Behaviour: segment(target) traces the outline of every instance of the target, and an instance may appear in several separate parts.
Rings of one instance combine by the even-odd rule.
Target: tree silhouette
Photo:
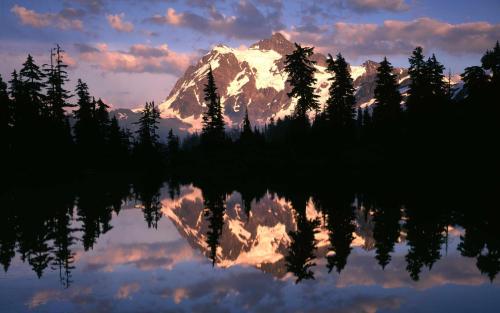
[[[326,224],[329,234],[330,245],[327,257],[327,268],[330,273],[335,267],[339,274],[344,268],[347,263],[347,259],[352,249],[351,244],[354,238],[353,235],[355,228],[354,220],[355,218],[352,195],[346,192],[342,192],[333,196],[332,202],[327,202],[324,204],[328,206],[324,208],[326,215]]]
[[[295,42],[295,49],[291,54],[286,56],[285,63],[285,70],[288,75],[287,82],[292,86],[292,90],[288,93],[288,97],[293,97],[297,98],[297,102],[294,113],[294,117],[300,120],[306,120],[306,115],[308,111],[312,110],[318,113],[319,111],[318,95],[314,94],[314,86],[317,80],[314,76],[316,70],[314,66],[316,62],[310,59],[314,52],[314,47],[303,47]]]
[[[207,82],[204,88],[205,95],[204,99],[206,103],[207,109],[203,114],[203,124],[202,137],[204,141],[213,144],[219,143],[223,141],[225,136],[224,133],[224,123],[221,104],[211,66],[210,65],[207,75]]]
[[[327,70],[334,75],[328,79],[332,82],[329,89],[329,96],[326,109],[327,115],[335,131],[344,133],[352,130],[355,124],[354,118],[355,116],[355,102],[353,82],[349,70],[349,66],[341,54],[339,53],[335,61],[330,54],[327,60],[328,66]]]
[[[373,122],[377,128],[389,127],[389,131],[394,131],[401,117],[401,105],[402,97],[399,91],[399,85],[397,81],[397,76],[393,72],[393,68],[390,62],[384,56],[384,58],[377,70],[376,85],[374,93],[375,99],[373,111]],[[385,136],[390,135],[384,131],[380,136]]]
[[[214,267],[217,262],[217,249],[219,245],[219,241],[222,234],[224,223],[225,199],[225,194],[217,190],[216,187],[203,188],[204,207],[205,205],[204,216],[208,223],[208,230],[206,236],[206,242],[209,248],[209,257]]]
[[[159,144],[158,125],[160,117],[159,109],[155,106],[154,102],[146,103],[138,122],[139,127],[136,133],[138,139],[134,148],[134,152],[140,163],[147,166],[147,160],[155,162],[151,163],[156,165],[159,160]]]
[[[0,153],[7,157],[10,153],[12,140],[12,133],[11,133],[13,122],[13,109],[9,97],[7,89],[7,84],[3,80],[0,74]]]

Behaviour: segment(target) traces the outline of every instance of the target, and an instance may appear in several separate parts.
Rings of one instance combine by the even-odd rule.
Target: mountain
[[[201,129],[201,116],[204,109],[203,91],[206,74],[211,65],[224,109],[226,123],[233,127],[239,126],[244,116],[245,108],[247,108],[252,122],[261,125],[267,123],[271,117],[275,119],[284,117],[294,111],[295,102],[286,95],[291,90],[290,86],[286,83],[287,75],[284,70],[284,64],[285,56],[294,50],[294,44],[289,41],[280,33],[275,33],[272,37],[260,41],[244,49],[237,49],[222,45],[218,45],[200,59],[196,64],[189,67],[184,74],[177,82],[164,102],[160,104],[161,114],[163,118],[179,119],[190,126],[184,130],[192,132]],[[372,104],[375,85],[375,80],[378,63],[371,61],[367,61],[359,66],[350,66],[351,73],[356,91],[357,104],[363,107]],[[330,74],[326,72],[326,57],[318,52],[311,57],[316,63],[316,93],[320,95],[320,103],[324,104],[327,100]],[[407,90],[409,79],[407,70],[402,68],[395,68],[394,72],[398,77],[403,93]]]
[[[220,267],[229,267],[237,265],[255,267],[280,278],[286,274],[285,257],[289,252],[290,239],[289,232],[296,231],[297,225],[293,207],[289,201],[269,192],[259,199],[254,199],[251,203],[250,217],[244,211],[241,193],[233,192],[225,198],[226,208],[223,217],[222,230],[217,250],[215,264]],[[206,210],[204,205],[202,191],[192,185],[181,186],[179,197],[173,199],[169,197],[162,199],[162,213],[170,219],[177,229],[180,235],[186,239],[192,247],[203,253],[206,257],[210,257],[210,248],[207,243],[207,234],[210,229],[206,216]],[[374,246],[372,217],[361,208],[356,211],[356,228],[353,234],[354,239],[351,244],[352,247],[359,247],[366,250],[372,250]],[[306,212],[308,219],[319,218],[321,224],[315,237],[318,249],[315,254],[318,259],[323,258],[327,255],[330,244],[328,231],[325,224],[325,217],[315,207],[312,200],[307,205]]]

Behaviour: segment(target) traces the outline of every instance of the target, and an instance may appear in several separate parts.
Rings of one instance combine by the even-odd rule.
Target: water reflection
[[[246,269],[236,275],[250,284],[287,282],[290,278],[294,283],[309,284],[313,278],[321,285],[330,279],[337,287],[374,285],[386,288],[413,287],[419,289],[449,284],[482,285],[485,278],[494,283],[500,268],[500,230],[496,225],[498,213],[489,206],[478,203],[449,201],[442,198],[429,198],[385,192],[361,192],[346,188],[293,188],[276,185],[266,188],[261,185],[239,185],[238,189],[214,182],[182,185],[176,182],[142,178],[129,181],[123,179],[102,178],[67,187],[59,186],[43,189],[14,189],[2,195],[2,217],[0,221],[0,261],[8,278],[11,265],[15,264],[20,272],[22,263],[28,265],[35,276],[44,280],[44,273],[56,274],[62,287],[80,290],[79,294],[91,293],[94,283],[84,288],[72,272],[97,273],[111,273],[119,268],[132,266],[139,271],[186,271],[191,263],[203,264],[203,255],[218,272],[201,271],[200,276],[208,275],[207,283],[226,285],[226,289],[241,293],[241,287],[231,285],[221,270]],[[160,233],[167,222],[178,238],[174,240],[159,236],[154,243],[117,243],[109,238],[104,249],[99,238],[134,237],[134,229],[141,234],[141,228]],[[187,285],[176,288],[168,287],[157,294],[170,297],[177,305],[197,293]],[[129,281],[122,284],[113,295],[113,299],[130,299],[144,291],[139,282]],[[61,298],[60,291],[38,293],[30,305],[36,307],[48,301],[44,297]],[[144,219],[131,218],[127,227],[113,221],[123,219],[124,211],[140,212]],[[399,308],[400,301],[392,297],[389,305],[379,303],[374,307]],[[250,267],[264,273],[256,282]],[[378,264],[380,270],[375,270],[372,263]],[[207,287],[197,286],[199,293]],[[197,278],[187,282],[196,285]]]

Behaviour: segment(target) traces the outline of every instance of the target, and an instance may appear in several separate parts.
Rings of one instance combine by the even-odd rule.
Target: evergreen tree
[[[120,127],[116,116],[113,116],[110,121],[108,137],[108,145],[112,160],[124,161],[124,158],[128,155],[129,151],[129,138],[128,140],[129,135],[123,130]]]
[[[248,114],[248,109],[246,109],[245,112],[245,116],[243,120],[242,129],[240,136],[240,141],[246,143],[246,144],[250,143],[252,139],[254,134],[252,130],[251,125]]]
[[[483,68],[491,71],[492,75],[492,79],[493,89],[497,95],[499,94],[500,80],[500,44],[498,40],[493,50],[488,50],[482,58],[481,60]]]
[[[46,156],[50,164],[60,167],[60,163],[69,162],[69,156],[72,146],[72,136],[69,121],[66,115],[66,108],[73,107],[67,102],[71,95],[65,88],[65,83],[69,81],[66,69],[67,67],[63,60],[63,50],[57,45],[55,49],[51,50],[50,65],[45,67],[45,72],[47,91],[46,99],[47,107],[46,146]]]
[[[99,134],[102,141],[106,140],[106,139],[108,135],[108,131],[110,122],[108,108],[109,110],[109,106],[106,104],[99,98],[97,102],[96,103],[96,108],[95,117],[97,125],[99,130]]]
[[[174,157],[179,151],[179,146],[180,146],[179,142],[179,138],[176,136],[174,134],[172,129],[170,129],[167,138],[167,151],[170,157]]]
[[[158,125],[160,117],[160,113],[154,102],[146,103],[138,122],[139,127],[136,132],[137,138],[137,142],[135,148],[136,155],[141,162],[151,158],[155,158],[159,157],[159,146]]]
[[[400,118],[402,97],[399,91],[399,86],[397,81],[397,77],[393,72],[393,68],[390,62],[384,56],[384,58],[377,70],[376,85],[374,92],[375,100],[373,111],[373,121],[376,127],[382,127],[387,124],[394,125]]]
[[[335,75],[329,79],[332,83],[329,89],[329,97],[326,110],[328,118],[332,124],[333,127],[339,130],[349,130],[355,125],[354,121],[355,113],[355,102],[353,82],[349,70],[349,65],[339,52],[335,61],[330,54],[327,60],[328,66],[328,71]]]
[[[51,50],[51,64],[45,67],[45,75],[47,79],[46,85],[48,86],[47,95],[47,100],[50,107],[49,109],[51,117],[54,122],[62,125],[66,124],[65,108],[72,106],[66,102],[71,96],[64,86],[67,81],[69,81],[66,69],[68,67],[63,60],[63,51],[58,44],[55,49]]]
[[[203,126],[202,137],[206,140],[216,142],[221,142],[224,138],[224,123],[221,103],[220,98],[217,92],[217,89],[211,66],[207,74],[207,83],[204,88],[205,98],[207,109],[203,114]]]
[[[3,155],[7,155],[8,152],[10,152],[11,136],[11,129],[13,121],[12,118],[12,108],[7,89],[7,84],[3,80],[0,74],[0,151]]]
[[[87,84],[80,79],[78,79],[75,91],[78,98],[77,105],[78,109],[74,111],[75,122],[74,129],[75,141],[80,151],[88,154],[95,144],[97,133],[96,125],[94,115],[95,117],[95,108],[93,103],[91,100]]]
[[[476,66],[473,66],[465,68],[464,72],[461,76],[464,83],[464,85],[467,90],[469,99],[476,99],[481,98],[486,95],[488,90],[488,86],[490,81],[490,78],[482,67]]]
[[[25,156],[29,155],[28,150],[31,149],[31,139],[30,135],[31,123],[37,119],[36,111],[31,107],[29,106],[29,102],[25,90],[23,81],[20,78],[16,70],[14,70],[11,75],[9,91],[11,97],[13,130],[12,143],[12,147],[17,157]]]
[[[425,98],[426,89],[428,84],[426,80],[426,63],[424,59],[423,50],[421,47],[417,47],[413,52],[411,57],[409,59],[410,67],[408,71],[411,80],[410,87],[408,93],[409,94],[406,102],[407,108],[410,112],[414,112],[418,111],[419,105],[423,105]]]
[[[319,111],[319,104],[317,99],[319,96],[314,93],[314,86],[317,80],[314,76],[315,70],[314,64],[317,62],[310,60],[310,58],[314,52],[314,47],[303,47],[296,43],[295,44],[295,49],[291,54],[286,56],[285,65],[285,70],[288,74],[288,78],[287,82],[292,86],[292,91],[288,93],[288,97],[297,97],[297,102],[294,114],[295,118],[299,119],[306,120],[308,111],[312,110],[318,113]]]
[[[43,110],[44,95],[42,94],[42,90],[45,86],[42,80],[44,78],[44,74],[41,71],[38,65],[36,65],[31,55],[28,55],[27,60],[23,63],[23,67],[19,73],[19,77],[23,83],[23,87],[27,97],[27,102],[23,104],[27,109],[30,113],[30,123],[34,123],[38,124],[39,118],[42,114]]]
[[[429,85],[430,101],[435,105],[439,105],[444,103],[446,99],[446,85],[444,79],[444,66],[439,62],[434,54],[426,61],[426,67],[427,81]]]

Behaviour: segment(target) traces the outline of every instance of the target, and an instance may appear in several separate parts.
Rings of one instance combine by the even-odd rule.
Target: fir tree
[[[430,100],[435,104],[433,105],[441,104],[445,101],[446,97],[446,87],[444,79],[444,66],[439,62],[434,54],[426,61],[426,67],[427,81],[429,85]]]
[[[0,74],[0,150],[3,155],[7,155],[10,150],[11,137],[12,117],[12,111],[11,102],[9,98],[7,88],[7,84],[3,80]]]
[[[176,136],[174,134],[172,129],[170,129],[168,133],[167,140],[167,151],[170,157],[172,157],[176,155],[179,151],[179,146],[180,146],[179,142],[179,138]]]
[[[314,76],[315,70],[314,64],[317,63],[309,59],[314,53],[314,47],[303,47],[296,43],[295,44],[295,49],[291,54],[286,56],[285,65],[285,70],[288,74],[288,78],[287,82],[292,86],[292,91],[288,93],[288,97],[293,97],[297,98],[297,102],[294,113],[294,117],[300,119],[304,120],[308,117],[306,115],[308,111],[312,110],[319,114],[319,104],[317,99],[319,96],[314,93],[314,86],[317,80]]]
[[[31,124],[38,122],[38,118],[42,115],[43,109],[44,95],[42,94],[42,90],[45,86],[42,80],[44,78],[44,74],[41,71],[38,65],[36,65],[31,55],[28,55],[27,60],[23,64],[23,68],[20,70],[19,75],[20,81],[21,79],[23,83],[23,87],[27,97],[27,103],[22,104],[30,111]]]
[[[243,120],[242,129],[240,136],[240,141],[248,143],[253,137],[254,133],[253,133],[251,125],[248,114],[248,109],[246,109],[245,112],[245,116]]]
[[[58,44],[55,49],[51,50],[51,64],[45,67],[45,75],[47,79],[46,85],[48,86],[47,96],[47,100],[50,106],[50,114],[52,119],[57,123],[65,123],[65,108],[72,106],[67,103],[67,101],[71,96],[64,86],[65,83],[69,81],[66,69],[68,67],[63,60],[63,51]]]
[[[490,78],[482,67],[475,66],[465,68],[464,72],[461,76],[464,83],[465,87],[468,91],[469,99],[477,99],[483,97],[487,92],[488,87]]]
[[[423,105],[425,98],[426,89],[428,84],[426,80],[426,63],[424,59],[423,50],[421,47],[417,47],[413,52],[411,57],[409,59],[410,67],[408,71],[411,80],[410,87],[408,93],[409,94],[406,102],[408,110],[411,112],[415,112],[418,111],[419,105]]]
[[[390,62],[384,56],[384,58],[377,70],[376,85],[374,92],[375,100],[373,111],[373,121],[376,127],[382,126],[385,124],[393,124],[400,119],[402,97],[399,91],[399,86],[397,81],[397,77],[393,72],[393,68]]]
[[[110,119],[109,130],[108,144],[112,159],[117,159],[124,158],[128,153],[128,146],[129,144],[126,132],[120,128],[117,118],[114,116]]]
[[[224,136],[224,123],[222,109],[221,104],[211,66],[210,65],[207,75],[207,83],[204,88],[205,95],[204,99],[206,103],[207,109],[203,114],[203,125],[202,136],[205,140],[219,142],[223,140]]]
[[[109,111],[108,113],[109,106],[106,104],[99,98],[96,103],[95,114],[96,123],[97,123],[101,137],[101,138],[105,139],[107,135],[107,133],[109,126],[110,121],[109,116]]]
[[[137,136],[136,153],[139,159],[144,158],[144,160],[148,158],[158,156],[159,142],[158,129],[158,125],[160,117],[160,113],[154,102],[146,103],[137,124],[140,126],[136,132]]]
[[[327,61],[328,63],[328,71],[335,75],[329,79],[332,83],[329,89],[329,98],[327,101],[327,107],[326,109],[328,118],[332,124],[333,127],[342,130],[350,129],[354,126],[355,108],[355,102],[353,82],[349,70],[349,65],[339,52],[335,61],[330,54]]]
[[[492,76],[492,82],[496,92],[498,95],[500,84],[500,44],[498,40],[493,50],[488,50],[482,58],[481,60],[483,68],[487,70],[491,70]]]
[[[95,113],[95,109],[91,100],[87,84],[80,79],[78,79],[75,91],[78,98],[77,105],[78,109],[74,111],[75,122],[74,129],[75,141],[81,150],[91,149],[97,137],[96,126],[94,117]]]

